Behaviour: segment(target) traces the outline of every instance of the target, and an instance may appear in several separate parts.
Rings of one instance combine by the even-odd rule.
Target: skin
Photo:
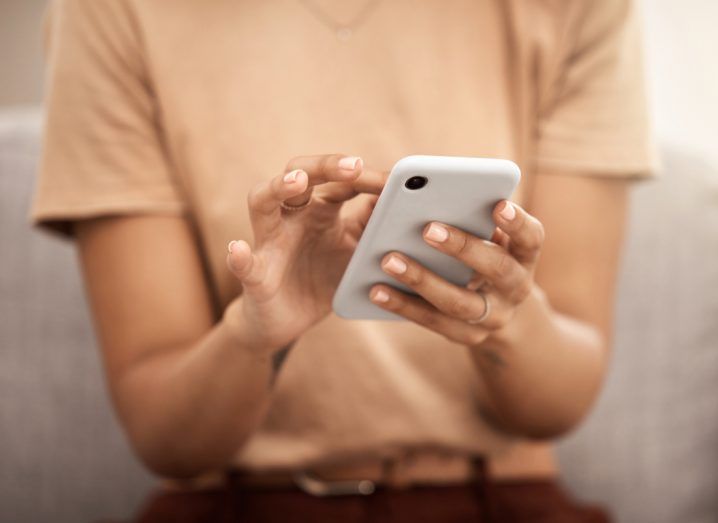
[[[262,420],[272,399],[272,381],[292,343],[330,311],[331,298],[386,176],[363,166],[360,159],[339,155],[296,158],[288,163],[285,172],[253,189],[248,198],[254,242],[230,242],[226,265],[242,284],[243,294],[229,306],[222,320],[215,319],[198,248],[186,218],[150,215],[109,217],[78,222],[76,228],[82,266],[102,348],[109,385],[119,416],[138,455],[155,474],[180,479],[222,469]],[[407,263],[406,273],[393,275],[412,286],[421,297],[409,297],[389,287],[373,288],[372,299],[382,290],[389,298],[379,304],[466,346],[485,385],[487,401],[479,414],[508,432],[539,439],[555,437],[574,426],[587,411],[598,390],[605,370],[610,336],[613,292],[626,209],[626,183],[607,179],[554,174],[535,178],[530,214],[513,203],[515,218],[507,221],[500,215],[507,202],[500,202],[493,213],[498,229],[491,244],[452,228],[446,241],[428,244],[460,258],[483,277],[492,312],[481,325],[466,322],[482,316],[484,304],[476,292],[457,288],[435,277],[401,253],[392,253]],[[536,446],[525,453],[513,472],[521,475],[545,449]],[[311,204],[301,211],[282,211],[280,201],[300,206],[311,197]]]

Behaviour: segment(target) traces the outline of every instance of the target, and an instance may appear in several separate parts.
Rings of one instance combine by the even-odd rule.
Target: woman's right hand
[[[274,352],[288,345],[329,313],[334,292],[376,201],[376,196],[355,198],[360,194],[379,195],[387,175],[364,168],[361,158],[334,154],[329,155],[298,157],[288,163],[284,174],[259,184],[249,192],[248,203],[254,238],[252,244],[242,240],[229,242],[227,262],[229,268],[242,284],[242,296],[226,312],[232,315],[231,321],[238,323],[244,339],[253,347],[261,351]],[[343,205],[350,199],[353,205]],[[289,211],[286,207],[299,207]]]

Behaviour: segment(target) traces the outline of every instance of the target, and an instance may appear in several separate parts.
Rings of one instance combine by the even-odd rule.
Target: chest
[[[246,211],[246,194],[254,184],[282,172],[287,161],[297,155],[340,152],[362,156],[368,165],[387,170],[401,157],[410,154],[462,155],[502,157],[520,161],[521,143],[528,126],[522,125],[519,111],[526,106],[517,74],[516,56],[501,3],[464,0],[415,2],[407,0],[381,1],[345,42],[298,1],[216,0],[202,3],[188,0],[144,18],[151,35],[159,35],[147,45],[168,153],[181,186],[185,187],[205,250],[220,254],[209,256],[210,271],[221,288],[227,287],[222,248],[230,239],[251,238],[251,229]]]
[[[197,150],[211,149],[218,162],[226,163],[229,156],[247,166],[261,178],[278,171],[292,155],[353,149],[352,153],[363,153],[376,164],[392,164],[398,152],[422,152],[438,154],[511,155],[512,113],[516,90],[510,70],[511,51],[506,44],[506,29],[501,23],[503,12],[494,2],[458,1],[440,2],[380,1],[347,41],[343,41],[301,1],[212,1],[183,14],[173,13],[163,24],[163,42],[152,46],[155,86],[164,110],[164,125],[170,146],[179,163],[188,164]],[[335,18],[347,19],[346,9]],[[222,166],[211,165],[215,173]]]

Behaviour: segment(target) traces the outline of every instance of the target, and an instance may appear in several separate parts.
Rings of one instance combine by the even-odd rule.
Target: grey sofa
[[[694,159],[665,148],[662,179],[636,187],[617,310],[617,328],[612,372],[599,402],[586,424],[560,444],[560,456],[567,484],[578,496],[607,504],[622,523],[706,523],[718,521],[718,174]],[[133,457],[109,408],[72,246],[30,229],[26,218],[39,148],[39,113],[35,110],[17,110],[0,113],[0,522],[77,522],[128,517],[154,482]]]

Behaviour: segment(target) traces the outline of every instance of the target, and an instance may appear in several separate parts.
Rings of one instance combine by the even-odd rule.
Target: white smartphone
[[[397,320],[402,318],[375,305],[369,298],[369,291],[376,283],[383,283],[408,292],[412,291],[385,273],[380,266],[381,259],[390,251],[401,252],[414,259],[447,280],[458,285],[466,285],[473,276],[472,270],[457,260],[429,246],[422,237],[423,228],[431,221],[446,223],[488,240],[496,228],[491,215],[496,202],[511,196],[520,179],[520,170],[514,162],[502,159],[416,155],[403,158],[396,163],[379,198],[334,296],[333,307],[336,314],[347,319],[386,320]]]

